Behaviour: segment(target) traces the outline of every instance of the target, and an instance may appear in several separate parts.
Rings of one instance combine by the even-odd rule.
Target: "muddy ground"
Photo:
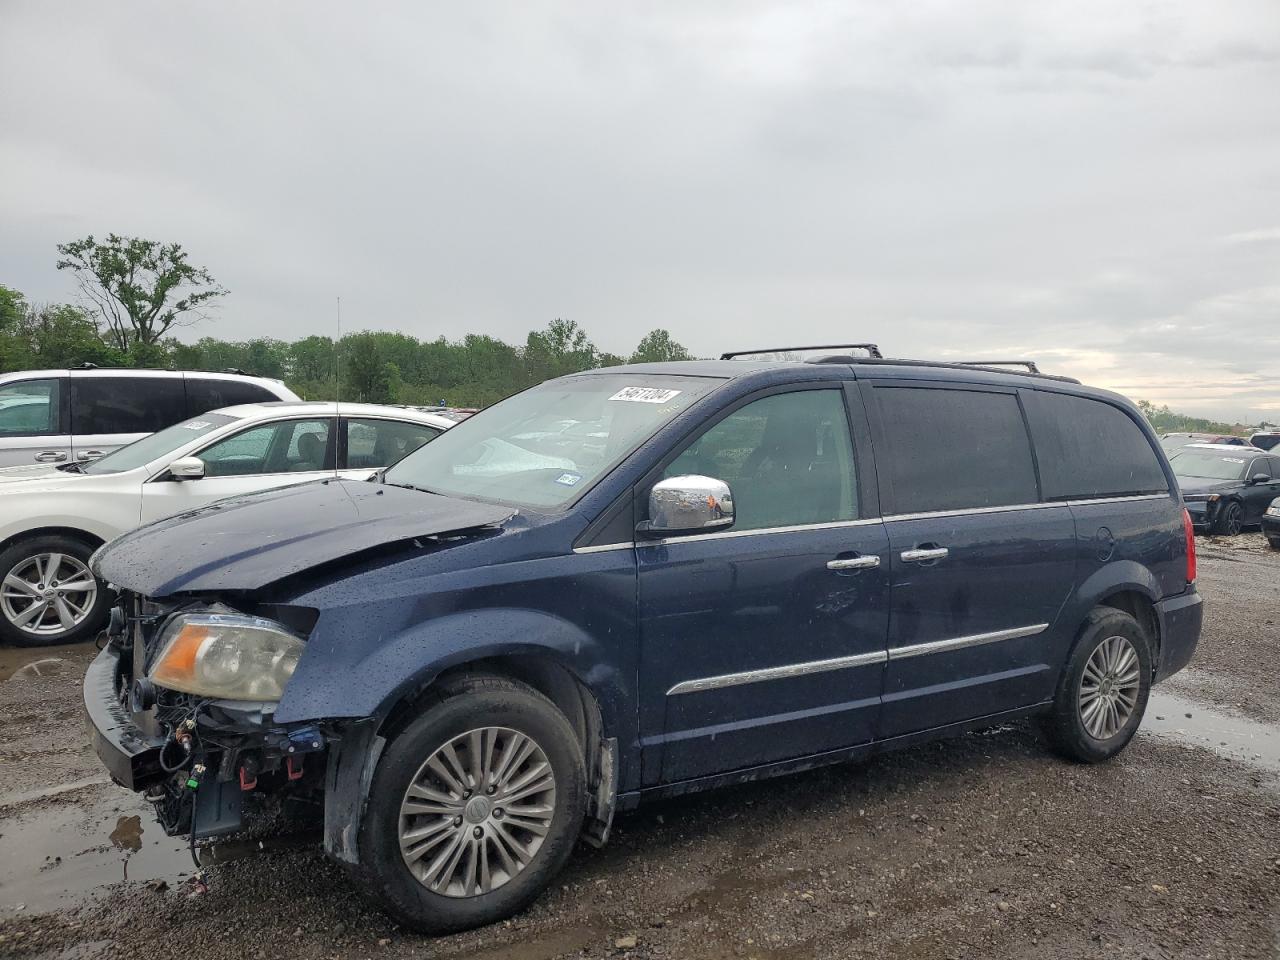
[[[1033,725],[1009,726],[856,764],[654,805],[622,818],[607,849],[580,849],[555,889],[521,917],[496,927],[436,940],[408,934],[355,899],[343,876],[305,836],[288,848],[249,855],[251,843],[213,848],[206,893],[193,893],[190,851],[161,833],[135,796],[110,784],[87,746],[79,714],[79,677],[92,651],[73,647],[39,654],[61,660],[5,678],[34,657],[0,647],[0,956],[75,958],[433,957],[502,960],[587,956],[698,958],[1053,958],[1066,957],[1237,958],[1280,957],[1280,559],[1254,534],[1231,541],[1201,540],[1201,588],[1207,604],[1207,628],[1193,668],[1157,690],[1140,734],[1122,758],[1099,767],[1070,766],[1047,753]]]

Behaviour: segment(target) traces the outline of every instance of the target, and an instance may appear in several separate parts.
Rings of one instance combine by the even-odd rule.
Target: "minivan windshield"
[[[120,448],[97,460],[83,465],[82,472],[88,474],[111,474],[132,470],[172,453],[193,441],[239,419],[219,413],[208,413],[157,432]]]
[[[619,373],[570,377],[549,381],[507,399],[468,418],[385,471],[384,482],[448,495],[486,499],[535,508],[554,508],[567,503],[635,449],[665,423],[724,381],[713,378]]]
[[[1243,478],[1248,458],[1222,454],[1203,450],[1185,449],[1173,456],[1170,461],[1176,477],[1225,480],[1239,480]]]

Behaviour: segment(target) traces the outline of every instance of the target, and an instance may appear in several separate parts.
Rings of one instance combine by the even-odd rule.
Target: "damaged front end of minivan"
[[[299,800],[325,811],[327,851],[340,860],[353,860],[351,828],[377,757],[377,718],[356,716],[277,719],[278,708],[322,611],[288,601],[300,589],[350,566],[431,554],[459,542],[494,535],[510,509],[450,504],[407,515],[396,493],[372,484],[315,484],[214,506],[130,533],[100,550],[91,561],[94,573],[117,589],[104,648],[87,670],[84,682],[85,709],[95,750],[116,782],[146,796],[167,834],[206,840],[250,828],[259,813],[278,807],[260,800]],[[352,515],[301,542],[273,538],[259,514],[299,511]],[[201,560],[210,543],[180,536],[184,522],[203,519],[202,532],[212,520],[242,548],[238,556],[213,568]]]

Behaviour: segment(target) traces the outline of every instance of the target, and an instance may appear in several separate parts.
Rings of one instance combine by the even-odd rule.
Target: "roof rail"
[[[1025,367],[1027,371],[1034,374],[1040,374],[1041,372],[1034,361],[1026,360],[996,360],[992,361],[954,361],[957,365],[964,366],[992,367],[1011,366]]]
[[[727,360],[747,356],[817,350],[844,349],[866,351],[871,358],[882,359],[882,354],[877,344],[871,343],[848,343],[838,344],[795,346],[778,348],[727,352],[721,354],[720,359]]]
[[[221,372],[225,374],[247,376],[249,375],[242,369],[233,367],[223,368]]]

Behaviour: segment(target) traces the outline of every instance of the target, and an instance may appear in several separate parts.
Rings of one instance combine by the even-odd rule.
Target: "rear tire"
[[[358,840],[360,865],[352,871],[361,890],[403,926],[428,934],[455,932],[503,920],[526,907],[547,887],[569,858],[583,824],[587,791],[583,750],[569,722],[550,700],[525,684],[493,676],[471,676],[453,682],[433,695],[421,715],[402,729],[389,744],[375,772]],[[518,758],[528,743],[529,755],[505,771],[508,748]],[[518,798],[530,785],[517,786],[523,777],[539,792]],[[448,862],[454,849],[460,852],[455,864]]]
[[[1243,527],[1243,507],[1238,501],[1230,501],[1222,507],[1218,515],[1214,532],[1224,536],[1234,536],[1239,534]]]
[[[69,535],[51,534],[17,541],[0,553],[0,642],[26,647],[76,643],[94,637],[104,627],[110,603],[106,586],[94,579],[88,568],[88,561],[95,548],[86,542]],[[92,589],[81,589],[91,583]]]
[[[1268,538],[1268,544],[1272,550],[1280,551],[1280,538]]]
[[[1151,643],[1144,629],[1132,616],[1114,608],[1097,607],[1088,615],[1060,679],[1051,712],[1044,722],[1045,731],[1054,749],[1066,758],[1083,763],[1098,763],[1113,757],[1128,745],[1141,722],[1150,693],[1152,673]]]

